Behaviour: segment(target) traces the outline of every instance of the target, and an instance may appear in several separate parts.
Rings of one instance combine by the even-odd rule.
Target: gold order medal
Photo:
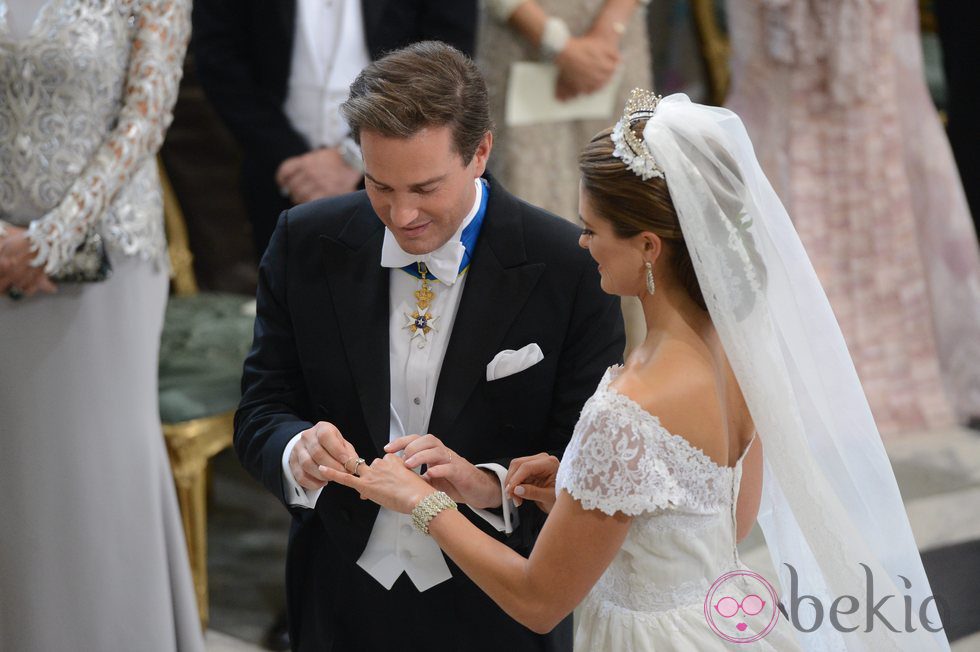
[[[437,317],[430,312],[429,308],[435,297],[428,280],[427,269],[424,263],[418,262],[418,269],[420,280],[420,287],[414,294],[416,301],[416,309],[412,314],[404,313],[408,322],[402,327],[409,330],[411,340],[420,339],[418,347],[423,348],[428,341],[429,335],[436,330],[433,325]]]

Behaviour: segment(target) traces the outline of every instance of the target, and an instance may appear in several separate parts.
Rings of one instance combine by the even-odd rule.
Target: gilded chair
[[[159,371],[159,404],[162,427],[177,489],[202,626],[206,627],[209,615],[207,563],[207,470],[210,459],[232,444],[234,412],[239,400],[242,362],[251,343],[253,320],[250,296],[222,293],[199,292],[193,269],[184,216],[162,163],[158,160],[164,199],[165,222],[171,267],[172,292],[168,302],[161,344]]]
[[[929,92],[938,111],[944,126],[948,124],[948,117],[946,111],[948,99],[945,72],[943,66],[943,57],[938,24],[935,11],[935,0],[919,0],[918,5],[922,47],[924,74]]]

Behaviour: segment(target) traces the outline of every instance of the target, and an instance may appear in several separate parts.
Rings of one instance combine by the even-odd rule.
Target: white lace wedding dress
[[[761,633],[772,618],[775,601],[763,596],[767,606],[759,615],[748,617],[741,611],[727,620],[712,610],[722,597],[734,597],[738,603],[757,590],[752,582],[725,582],[723,591],[715,592],[708,606],[719,635],[708,623],[705,601],[715,581],[731,571],[746,570],[738,558],[735,534],[735,507],[745,452],[734,467],[720,467],[685,439],[667,431],[653,415],[608,385],[622,369],[615,367],[606,372],[595,393],[585,405],[556,477],[557,490],[566,490],[587,509],[598,509],[608,514],[622,512],[634,518],[622,548],[578,609],[574,649],[578,651],[745,650],[745,646],[728,641]],[[752,644],[752,650],[798,650],[789,624],[780,616],[774,628]],[[740,632],[736,627],[740,621],[747,625]]]

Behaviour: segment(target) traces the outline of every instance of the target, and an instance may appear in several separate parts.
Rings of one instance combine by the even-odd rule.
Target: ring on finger
[[[358,473],[358,469],[361,464],[366,464],[366,460],[363,458],[357,458],[354,464],[352,474],[353,475],[360,477]]]
[[[355,470],[357,461],[361,461],[360,458],[350,458],[344,462],[343,467],[345,471],[350,474],[354,474],[354,472],[349,469],[348,466],[351,462],[355,462]]]
[[[453,460],[453,454],[451,450],[447,449],[448,454],[449,456],[447,464],[451,464]]]

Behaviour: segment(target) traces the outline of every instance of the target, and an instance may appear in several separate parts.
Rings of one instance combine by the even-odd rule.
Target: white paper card
[[[520,126],[585,119],[611,119],[617,106],[616,92],[621,78],[621,69],[617,71],[606,86],[591,94],[578,96],[568,101],[559,101],[554,94],[559,73],[555,64],[523,61],[518,61],[511,65],[507,91],[505,121],[508,126]]]

